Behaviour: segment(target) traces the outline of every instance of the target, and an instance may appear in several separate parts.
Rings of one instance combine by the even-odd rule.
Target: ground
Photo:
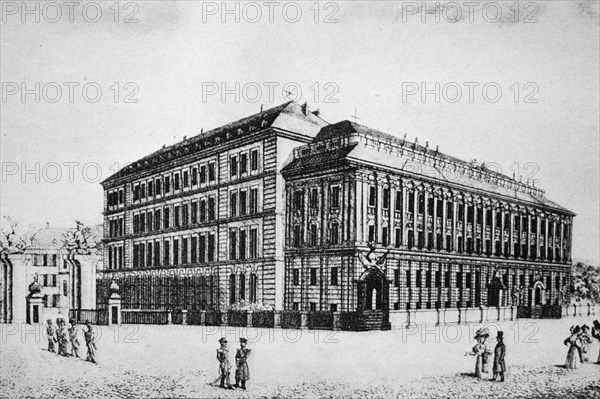
[[[432,327],[364,333],[296,330],[219,328],[192,326],[168,326],[124,325],[119,328],[97,327],[98,365],[80,359],[60,357],[47,351],[43,329],[17,325],[1,325],[0,378],[0,397],[223,397],[232,398],[267,397],[328,397],[337,398],[356,397],[454,397],[458,398],[495,397],[567,397],[600,398],[600,364],[586,364],[571,373],[562,367],[568,350],[563,344],[571,324],[591,324],[592,319],[583,317],[558,320],[523,320],[489,325],[492,337],[499,328],[505,331],[508,373],[505,383],[480,380],[473,376],[475,358],[466,354],[474,344],[472,336],[479,325]],[[227,391],[211,385],[217,377],[216,349],[221,335],[228,339],[232,364],[240,336],[247,337],[252,351],[249,362],[251,376],[247,391]],[[598,341],[591,348],[592,361],[598,360]]]

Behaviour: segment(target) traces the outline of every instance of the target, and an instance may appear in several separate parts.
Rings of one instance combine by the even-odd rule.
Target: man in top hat
[[[494,353],[493,374],[493,380],[497,381],[498,376],[500,378],[500,382],[504,382],[504,374],[506,370],[505,359],[506,347],[503,341],[503,331],[497,331],[497,343],[495,347]]]
[[[56,336],[58,343],[58,355],[68,356],[67,352],[68,338],[68,332],[65,321],[61,318],[57,318],[57,325]]]
[[[96,347],[91,322],[87,319],[85,323],[88,330],[84,330],[84,338],[86,343],[87,349],[87,355],[86,360],[91,362],[96,363],[95,355]]]
[[[74,318],[70,318],[70,327],[68,331],[69,335],[69,338],[71,342],[71,356],[73,356],[80,357],[78,351],[79,353],[79,349],[80,343],[78,339],[78,327]]]
[[[247,360],[252,349],[246,348],[247,344],[247,338],[240,338],[240,347],[236,353],[236,372],[235,376],[236,382],[235,386],[240,388],[240,381],[241,383],[241,389],[246,389],[246,381],[250,379],[249,369],[247,364]]]
[[[56,353],[55,344],[56,340],[55,333],[56,332],[51,319],[47,319],[47,328],[46,330],[48,342],[48,351],[55,353]]]
[[[220,347],[217,351],[217,359],[219,363],[220,387],[222,388],[233,389],[230,382],[230,372],[231,366],[229,362],[228,357],[227,340],[223,337],[219,339]]]

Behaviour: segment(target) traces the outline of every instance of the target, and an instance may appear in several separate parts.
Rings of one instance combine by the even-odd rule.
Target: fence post
[[[119,287],[115,281],[112,281],[110,286],[111,294],[108,300],[108,307],[109,313],[108,322],[108,326],[115,325],[121,326],[121,298],[119,294],[118,295]]]
[[[275,310],[274,313],[274,328],[281,328],[281,311],[279,310]]]
[[[341,316],[341,312],[333,312],[333,330],[336,331],[340,331],[341,329],[341,319],[340,321]]]
[[[252,320],[253,316],[253,312],[252,310],[248,310],[246,314],[247,320],[247,327],[253,327]]]
[[[308,312],[306,311],[301,311],[300,314],[301,318],[300,319],[300,329],[307,329],[308,327]]]
[[[187,325],[187,309],[183,309],[182,312],[182,325]]]
[[[171,325],[172,323],[172,317],[173,311],[167,311],[167,324]]]

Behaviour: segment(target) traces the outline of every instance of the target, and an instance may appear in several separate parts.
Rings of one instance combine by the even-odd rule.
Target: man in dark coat
[[[56,353],[55,347],[56,337],[55,335],[56,331],[52,323],[52,319],[48,319],[47,321],[47,325],[46,332],[48,340],[48,351],[55,353]]]
[[[495,347],[494,353],[493,376],[493,380],[496,381],[499,376],[500,378],[500,382],[504,382],[504,374],[506,370],[505,359],[506,347],[503,341],[503,331],[498,331],[497,336],[497,344]]]
[[[219,362],[220,388],[233,389],[230,383],[230,372],[231,366],[228,358],[229,352],[227,348],[227,341],[223,336],[219,341],[221,347],[217,351],[217,359]]]
[[[240,338],[240,347],[236,353],[236,372],[235,376],[236,382],[236,387],[240,387],[240,381],[241,383],[241,389],[246,389],[246,381],[250,379],[249,369],[247,364],[247,360],[250,354],[251,349],[246,348],[247,343],[247,339],[243,338]]]

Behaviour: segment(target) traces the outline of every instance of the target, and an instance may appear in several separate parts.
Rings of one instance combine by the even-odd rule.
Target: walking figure
[[[579,338],[580,326],[572,326],[570,330],[572,335],[563,341],[565,345],[570,346],[567,354],[565,367],[570,370],[579,368],[581,364],[580,361],[581,360],[580,355],[581,341]]]
[[[87,355],[86,360],[96,364],[95,354],[96,348],[95,340],[91,324],[89,320],[86,320],[85,325],[86,323],[87,330],[84,330],[84,338],[86,343],[87,349]]]
[[[600,323],[598,320],[594,320],[593,324],[594,326],[592,330],[592,337],[598,340],[599,346],[599,351],[598,355],[597,364],[600,364]]]
[[[506,347],[503,341],[503,331],[498,331],[497,336],[497,343],[494,352],[493,376],[493,380],[497,381],[498,376],[500,378],[499,382],[504,382],[504,374],[506,370],[505,359]]]
[[[231,366],[228,359],[229,352],[227,348],[227,341],[223,336],[219,341],[221,347],[217,351],[217,359],[219,362],[220,388],[233,389],[230,382],[230,372]]]
[[[581,333],[578,335],[581,341],[580,358],[582,364],[589,362],[589,355],[590,347],[593,341],[590,335],[590,327],[587,325],[583,325],[581,328]]]
[[[68,338],[68,331],[66,327],[64,319],[58,318],[57,321],[57,325],[56,336],[58,343],[58,355],[68,356],[67,352]]]
[[[71,356],[75,356],[79,358],[79,351],[80,343],[78,339],[78,327],[74,318],[70,319],[70,321],[71,326],[68,331],[69,333],[69,337],[71,344]]]
[[[240,388],[240,381],[241,383],[241,389],[246,389],[246,381],[250,379],[249,366],[248,368],[247,360],[250,354],[251,349],[246,348],[247,342],[247,338],[240,338],[240,347],[236,353],[236,372],[235,376],[236,382],[235,386]]]
[[[48,351],[54,353],[56,353],[55,345],[56,339],[55,334],[56,332],[51,319],[47,319],[47,328],[46,330],[48,342]]]

